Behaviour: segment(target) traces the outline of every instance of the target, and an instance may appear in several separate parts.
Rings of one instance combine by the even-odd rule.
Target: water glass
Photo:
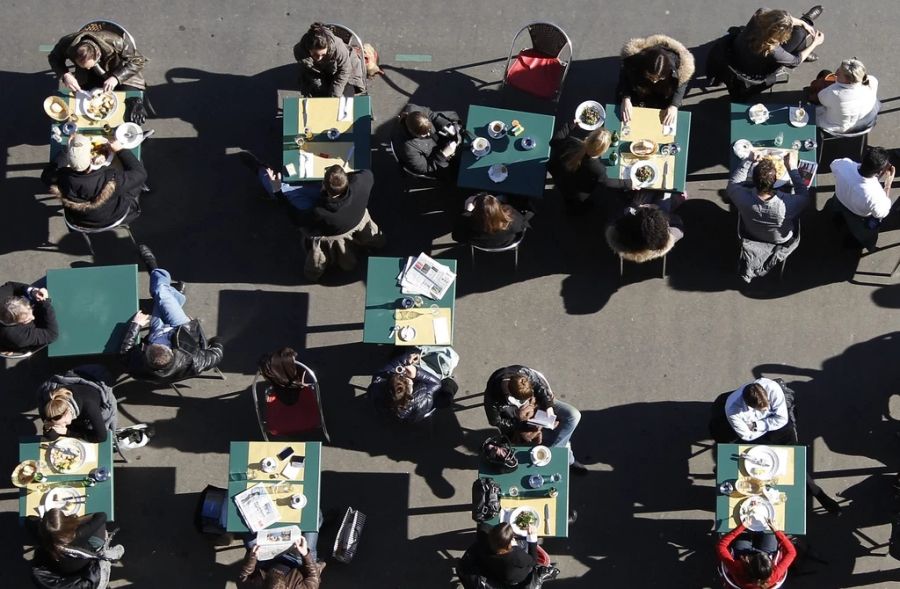
[[[734,491],[734,487],[731,481],[723,481],[719,486],[719,492],[723,495],[731,495]]]
[[[784,140],[784,136],[783,132],[779,132],[775,137],[773,142],[776,147],[780,147],[783,144]]]
[[[811,138],[810,139],[806,139],[804,143],[804,146],[806,150],[812,150],[816,148],[817,144],[815,140]]]
[[[511,497],[518,497],[519,495],[519,489],[517,486],[513,485],[508,490],[508,495]]]
[[[798,139],[799,140],[794,140],[792,144],[792,149],[797,150],[801,149],[802,145],[803,145],[802,142]]]

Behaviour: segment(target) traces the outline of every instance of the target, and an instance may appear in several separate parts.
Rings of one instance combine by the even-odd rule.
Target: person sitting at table
[[[507,246],[517,241],[530,226],[528,221],[534,216],[532,211],[521,212],[492,195],[485,193],[480,193],[466,200],[466,209],[456,222],[451,237],[459,243],[472,244],[480,247],[497,248]]]
[[[515,443],[531,445],[543,444],[548,446],[565,447],[569,446],[568,459],[570,470],[581,475],[588,473],[587,468],[575,459],[569,442],[581,418],[581,414],[574,406],[556,399],[545,377],[533,369],[518,364],[496,370],[490,377],[485,388],[485,410],[488,422]],[[552,428],[543,428],[528,423],[539,409],[557,418]]]
[[[317,22],[312,24],[293,49],[295,58],[300,66],[300,75],[299,82],[301,94],[306,97],[338,97],[345,96],[352,97],[356,93],[364,93],[366,89],[360,55],[339,38],[324,24]]]
[[[572,213],[586,212],[591,203],[589,199],[598,186],[607,181],[607,168],[600,158],[611,146],[611,134],[605,127],[590,132],[584,140],[571,135],[572,131],[577,128],[577,122],[572,121],[564,124],[557,130],[550,142],[551,149],[548,164],[548,169],[553,178],[556,188],[563,197],[568,211]]]
[[[689,82],[695,72],[695,64],[693,56],[683,44],[672,38],[661,34],[657,34],[644,38],[633,38],[624,45],[621,51],[622,63],[616,92],[621,108],[622,123],[628,123],[632,118],[632,110],[633,106],[661,109],[660,120],[663,125],[671,126],[676,123],[678,109],[681,105]]]
[[[131,42],[119,33],[108,30],[83,30],[63,36],[47,56],[52,71],[60,78],[60,83],[73,92],[84,90],[88,91],[102,87],[105,91],[146,90],[146,85],[143,75],[145,59],[136,49]],[[70,71],[66,61],[71,61],[75,68],[74,74]]]
[[[782,531],[775,528],[774,523],[768,520],[764,523],[773,533],[749,531],[743,523],[721,538],[717,546],[717,555],[731,581],[742,589],[766,589],[783,582],[797,554],[796,549],[791,541]]]
[[[731,65],[741,72],[753,76],[767,76],[782,67],[794,68],[805,61],[813,62],[819,58],[813,51],[824,42],[824,33],[815,29],[812,22],[822,14],[822,7],[817,5],[812,8],[799,19],[792,16],[786,11],[763,8],[758,9],[747,24],[735,38],[732,46]]]
[[[662,193],[645,190],[640,190],[635,195],[620,217],[608,226],[606,230],[607,243],[614,252],[630,262],[643,263],[666,255],[683,236],[683,223],[680,216],[673,214],[673,210],[683,202],[685,198],[681,193],[674,196],[667,192]]]
[[[99,582],[91,587],[104,589],[109,583],[111,562],[120,560],[126,551],[121,544],[109,545],[112,537],[107,530],[107,515],[103,512],[97,512],[82,516],[66,515],[60,508],[50,508],[44,513],[38,525],[39,548],[36,552],[36,561],[47,564],[52,571],[67,577],[77,575],[95,563],[99,570]]]
[[[311,554],[310,545],[306,537],[302,536],[290,547],[289,552],[293,560],[289,561],[281,558],[260,562],[257,557],[258,546],[249,547],[241,566],[239,577],[240,581],[248,586],[270,589],[317,589],[320,585],[321,573],[325,566],[324,562],[318,564]],[[299,564],[294,564],[299,556]]]
[[[52,162],[44,169],[41,178],[50,188],[50,192],[61,201],[66,219],[75,226],[89,228],[103,228],[119,223],[129,223],[140,215],[139,197],[147,179],[147,173],[142,163],[130,150],[124,149],[118,139],[108,143],[109,152],[105,157],[117,157],[122,167],[113,166],[97,167],[91,139],[81,134],[74,134],[69,140],[68,146],[57,161]]]
[[[150,294],[153,300],[153,309],[151,315],[138,311],[128,324],[120,349],[129,373],[135,378],[168,383],[195,376],[217,367],[223,359],[224,349],[218,338],[212,338],[207,341],[197,319],[192,319],[185,314],[183,306],[186,301],[184,283],[173,283],[169,272],[159,267],[155,256],[146,245],[140,244],[139,251],[144,262],[150,273]],[[141,329],[149,326],[149,334],[141,343],[140,336]]]
[[[835,81],[818,91],[816,95],[816,126],[828,133],[850,133],[864,130],[873,127],[881,105],[877,99],[878,79],[867,74],[865,66],[857,58],[843,60],[833,76]],[[821,80],[833,75],[827,70],[823,70],[816,79]]]
[[[863,247],[870,251],[875,251],[878,238],[879,226],[892,210],[892,201],[890,195],[896,168],[891,164],[887,151],[880,147],[869,147],[864,154],[861,164],[847,158],[833,160],[830,165],[835,180],[835,195],[826,202],[825,207],[846,223],[854,246]]]
[[[105,382],[107,375],[104,369],[97,365],[84,365],[69,371],[64,375],[53,375],[38,388],[38,403],[39,413],[42,420],[44,437],[51,440],[63,436],[76,437],[92,443],[103,443],[111,432],[116,430],[117,420],[117,403],[111,387]]]
[[[760,443],[783,444],[797,444],[796,426],[791,418],[793,402],[793,393],[786,394],[785,389],[776,381],[766,378],[760,378],[735,390],[728,397],[725,404],[725,415],[736,436],[746,442],[753,441]]]
[[[37,288],[23,283],[8,282],[0,286],[0,351],[22,353],[50,344],[58,338],[59,332],[55,312],[50,301],[50,296],[46,288]]]
[[[400,354],[375,374],[368,388],[368,393],[379,414],[404,423],[417,423],[429,417],[437,406],[449,406],[458,388],[451,376],[443,378],[430,369],[423,359],[423,352],[417,348],[412,348]]]
[[[426,107],[408,104],[398,116],[398,124],[392,138],[392,143],[397,158],[403,168],[417,175],[432,177],[447,182],[455,181],[458,164],[457,154],[461,143],[461,133],[463,125],[458,114],[452,111],[432,111]]]
[[[559,570],[550,566],[550,556],[538,545],[537,528],[530,524],[526,529],[527,535],[524,542],[520,542],[509,523],[503,522],[495,526],[485,523],[479,524],[476,529],[476,541],[467,552],[473,568],[471,572],[480,576],[491,582],[501,584],[506,587],[516,587],[535,586],[530,582],[534,574],[541,575],[541,581],[545,582],[553,579],[559,574]]]

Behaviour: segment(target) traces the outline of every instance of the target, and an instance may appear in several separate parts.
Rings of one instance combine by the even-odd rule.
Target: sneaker
[[[812,52],[806,57],[805,62],[811,63],[819,60],[819,56],[814,52]]]
[[[119,544],[115,545],[109,546],[104,550],[103,555],[111,560],[116,561],[121,559],[124,554],[125,550],[123,545]]]
[[[570,472],[580,476],[584,476],[589,472],[586,466],[576,460],[571,464],[569,466]]]
[[[144,244],[140,244],[138,247],[138,251],[141,258],[147,269],[151,272],[159,267],[155,256],[148,246]]]

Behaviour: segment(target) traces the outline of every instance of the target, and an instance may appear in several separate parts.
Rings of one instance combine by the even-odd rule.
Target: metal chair
[[[505,246],[494,248],[479,246],[471,243],[469,244],[471,263],[474,269],[475,261],[475,252],[476,250],[489,253],[499,253],[513,251],[514,255],[514,271],[517,271],[519,247],[525,236],[525,231],[522,231],[516,238],[514,242]]]
[[[398,158],[396,149],[394,145],[394,137],[392,136],[391,140],[386,146],[387,150],[392,156],[400,171],[402,188],[405,195],[415,192],[431,189],[440,182],[435,177],[419,174],[411,171],[402,164]],[[411,186],[413,179],[420,182],[414,182],[416,186]],[[425,182],[430,185],[424,187]],[[397,124],[402,124],[399,120]]]
[[[737,234],[739,243],[739,247],[742,240],[747,239],[751,241],[759,241],[744,235],[741,215],[738,212],[737,227]],[[793,242],[799,242],[801,235],[801,223],[799,217],[795,221],[795,226],[793,232],[793,236],[791,240],[781,245],[786,245]],[[781,266],[779,276],[779,280],[783,279],[783,275],[786,267],[787,260],[793,252],[790,252],[781,262]]]
[[[264,380],[259,386],[261,374],[257,372],[251,386],[251,396],[261,433],[265,441],[269,441],[270,436],[290,436],[293,440],[299,434],[320,430],[326,442],[331,442],[326,426],[318,381],[314,371],[304,364],[295,359],[295,363],[312,381],[296,389],[275,390],[274,386]],[[294,394],[298,397],[290,405],[282,401],[280,397]],[[274,410],[282,412],[275,418]]]
[[[347,45],[351,52],[356,52],[359,59],[359,73],[364,81],[367,79],[364,60],[363,49],[363,43],[360,37],[351,29],[343,25],[336,23],[326,23],[325,26],[329,29],[340,39]],[[368,95],[368,87],[362,94],[363,95]]]
[[[31,356],[47,347],[47,344],[27,351],[0,351],[0,358],[8,360],[20,360],[30,358]]]
[[[618,233],[615,224],[610,224],[606,230],[606,241],[610,248],[619,257],[620,280],[624,275],[624,264],[626,260],[626,252],[621,251],[618,241]],[[670,234],[668,245],[663,251],[645,259],[629,259],[629,261],[636,263],[644,263],[662,258],[662,279],[666,276],[667,255],[674,245],[673,239]]]
[[[667,253],[659,257],[662,259],[662,272],[661,277],[665,278],[666,274],[667,258]],[[625,260],[624,256],[620,253],[618,253],[620,264],[620,278],[624,277],[624,264]]]
[[[758,93],[768,90],[771,92],[776,84],[781,83],[787,83],[790,78],[790,74],[787,68],[782,67],[767,75],[763,76],[752,75],[742,72],[730,64],[727,67],[730,77],[726,82],[729,94],[732,98],[741,100]]]
[[[72,223],[63,215],[66,224],[70,231],[79,233],[83,236],[91,255],[95,255],[89,235],[103,232],[112,231],[120,227],[124,228],[127,232],[129,237],[137,249],[137,244],[130,227],[125,221],[130,212],[108,226],[101,228],[90,228],[78,226]]]
[[[719,576],[722,582],[723,589],[742,589],[742,586],[737,584],[729,575],[723,563],[719,563],[718,570]],[[785,576],[778,582],[770,586],[771,589],[780,589],[784,584],[787,578],[787,573]]]
[[[501,90],[508,84],[529,94],[558,102],[564,82],[573,58],[573,43],[561,27],[549,22],[533,22],[520,29],[513,39],[505,66]],[[513,56],[518,39],[526,30],[531,38],[532,47],[520,50],[513,61]],[[553,86],[544,86],[549,81],[553,82]],[[550,80],[551,75],[557,79]]]
[[[113,21],[105,19],[99,19],[88,22],[79,29],[81,31],[108,31],[116,33],[124,37],[131,45],[133,49],[138,49],[134,38],[129,31],[119,24]]]
[[[855,157],[855,161],[861,161],[862,158],[868,145],[868,137],[876,123],[873,121],[872,125],[862,130],[845,133],[838,133],[826,131],[820,128],[817,129],[817,134],[819,146],[817,152],[817,165],[821,162],[825,148],[827,143],[851,139],[859,139],[859,150],[854,152]]]

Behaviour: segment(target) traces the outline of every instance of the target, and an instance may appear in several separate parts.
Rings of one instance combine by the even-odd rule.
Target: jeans
[[[189,322],[189,318],[184,312],[182,308],[186,300],[185,296],[171,286],[171,275],[164,269],[154,269],[150,275],[150,293],[154,303],[150,321],[150,333],[149,340],[151,344],[157,344],[169,345],[173,329]]]
[[[313,208],[321,198],[321,183],[317,182],[311,182],[298,185],[292,185],[282,184],[282,192],[286,202],[298,210],[308,210]],[[273,187],[265,169],[261,168],[258,174],[261,183],[264,189],[271,198],[275,198]]]
[[[543,437],[543,441],[545,445],[557,447],[562,447],[567,446],[581,418],[581,412],[573,406],[560,400],[556,400],[553,405],[554,411],[560,423],[556,429],[552,430],[545,430]],[[569,464],[574,463],[574,455],[569,445],[568,459]]]

